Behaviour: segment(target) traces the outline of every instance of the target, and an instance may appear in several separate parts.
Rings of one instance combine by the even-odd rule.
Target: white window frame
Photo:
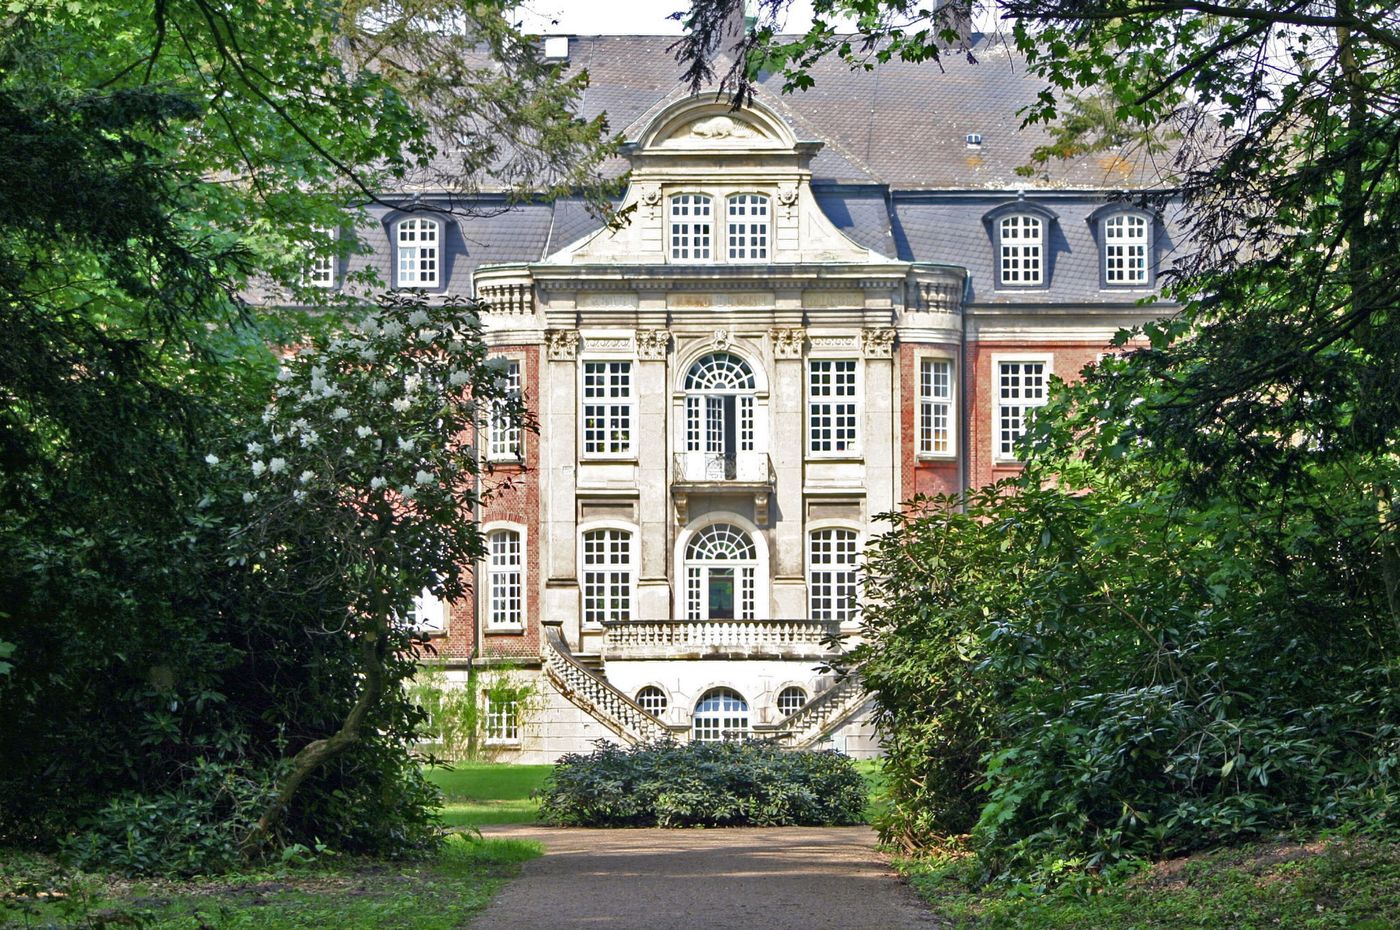
[[[493,745],[515,745],[520,743],[520,700],[516,698],[496,704],[488,691],[483,694],[483,731],[485,743]]]
[[[493,401],[489,427],[487,451],[489,461],[517,462],[523,460],[523,432],[519,424],[507,425],[503,417],[503,401]],[[513,356],[501,356],[507,362],[506,371],[500,376],[505,380],[507,392],[521,397],[523,386],[523,359]]]
[[[337,276],[338,250],[336,246],[338,239],[338,229],[331,227],[315,227],[314,232],[328,237],[331,242],[331,249],[328,255],[312,253],[304,275],[304,283],[310,287],[328,289],[336,288]]]
[[[667,253],[671,262],[682,263],[702,263],[715,261],[715,196],[699,191],[676,191],[667,197]],[[698,212],[703,205],[704,213]]]
[[[861,528],[847,522],[816,522],[808,527],[805,543],[805,577],[807,588],[807,604],[808,616],[815,620],[837,621],[845,625],[857,619],[861,592],[860,565],[864,540]],[[829,608],[818,608],[819,585],[815,577],[818,571],[835,575],[846,573],[846,569],[830,567],[844,564],[833,561],[817,563],[816,538],[819,534],[841,532],[853,534],[853,558],[849,565],[850,580],[833,578],[821,583],[822,587],[830,586],[830,592],[822,592],[822,597],[830,599],[833,606]],[[844,610],[836,607],[842,588],[849,587],[850,603]]]
[[[752,705],[746,697],[735,688],[725,685],[716,685],[705,689],[691,708],[691,737],[694,742],[723,742],[729,734],[737,732],[741,734],[741,738],[747,738],[752,732]],[[730,694],[743,704],[743,710],[727,709],[722,705],[718,712],[707,712],[702,718],[699,714],[699,705],[716,692],[728,692],[723,695],[714,695],[728,701]],[[701,728],[696,725],[697,720],[718,721],[716,726],[703,728],[706,735],[701,736]],[[739,720],[742,712],[743,729],[737,728],[727,729],[722,725],[726,722]],[[729,718],[726,714],[735,715]],[[713,729],[714,735],[709,735]]]
[[[393,226],[393,239],[395,247],[395,283],[398,288],[436,288],[441,287],[444,228],[442,221],[429,217],[413,216],[398,220]]]
[[[847,459],[861,457],[862,439],[861,421],[863,413],[862,395],[863,387],[863,371],[859,358],[835,356],[808,358],[804,370],[805,417],[806,455],[810,458],[824,458]],[[827,448],[819,448],[814,423],[819,407],[834,407],[845,404],[839,399],[849,397],[853,435],[846,447],[836,449],[834,435],[836,428],[834,423],[829,427],[833,432],[833,438],[825,441]],[[850,395],[836,394],[814,394],[813,374],[817,366],[833,365],[851,364],[851,391]],[[838,415],[833,410],[826,414],[834,419]]]
[[[725,254],[728,262],[739,263],[766,262],[771,260],[771,198],[765,194],[750,192],[736,192],[725,197]]]
[[[425,636],[445,635],[448,631],[450,612],[450,604],[433,594],[430,589],[425,588],[413,598],[412,611],[412,628]]]
[[[949,356],[936,354],[917,354],[915,374],[917,403],[915,409],[917,445],[917,457],[929,459],[944,459],[954,457],[957,453],[959,421],[957,404],[958,390],[958,370],[956,360]],[[931,377],[929,369],[940,365],[946,367],[947,381],[945,394],[939,396],[937,380]],[[946,424],[946,443],[941,447],[935,442],[936,426],[940,408]]]
[[[656,717],[662,718],[670,708],[671,704],[670,696],[665,689],[655,684],[646,684],[639,688],[635,694],[634,701],[641,708]],[[657,695],[661,703],[659,708],[655,707]],[[645,692],[654,692],[644,698]]]
[[[1046,220],[1037,214],[1026,212],[1016,212],[997,218],[997,287],[1008,289],[1043,288],[1046,281]],[[1034,234],[1028,234],[1032,223],[1035,229]]]
[[[811,700],[811,693],[806,687],[796,684],[788,684],[779,689],[774,698],[774,707],[782,717],[790,716]],[[789,696],[793,691],[802,694],[802,700],[795,706],[790,709],[784,710],[784,697]]]
[[[1020,429],[1017,438],[1024,435],[1026,411],[1033,408],[1043,407],[1047,401],[1053,369],[1053,356],[1049,354],[1006,354],[993,356],[991,375],[991,450],[994,463],[1018,463],[1022,461],[1014,451],[1015,440],[1012,441],[1013,451],[1003,452],[1002,435],[1002,420],[1004,408],[1019,407]],[[1021,403],[1007,403],[1003,393],[1003,365],[1043,365],[1043,383],[1040,397],[1030,399],[1020,398]]]
[[[1144,212],[1132,210],[1118,210],[1102,216],[1099,221],[1101,267],[1101,283],[1104,288],[1144,289],[1152,287],[1153,218]],[[1132,263],[1135,258],[1141,261],[1140,267],[1133,268]],[[1135,224],[1136,230],[1129,234]]]
[[[635,459],[636,433],[636,387],[637,365],[632,359],[604,358],[583,358],[579,364],[579,448],[583,459]],[[608,366],[626,366],[626,395],[613,395],[613,377],[618,373]],[[602,366],[603,382],[595,387],[589,384],[591,366]],[[601,425],[598,438],[590,437],[590,422],[596,417]],[[625,422],[626,444],[616,444],[612,438],[622,429]],[[590,397],[589,390],[601,391],[596,396]],[[591,408],[597,408],[596,413],[590,413]]]
[[[511,522],[493,522],[483,525],[482,532],[487,544],[487,552],[483,560],[481,577],[486,581],[481,587],[483,596],[482,614],[484,618],[483,629],[487,632],[521,632],[525,627],[528,615],[528,532],[526,526]],[[508,553],[497,553],[495,544],[497,537],[512,533],[516,547],[516,560],[513,566],[507,558],[497,558]],[[513,596],[516,606],[514,620],[498,621],[497,598],[503,591],[508,598]],[[498,587],[499,579],[504,587]]]
[[[639,533],[635,525],[616,522],[588,523],[580,528],[578,534],[578,571],[580,602],[580,618],[583,628],[593,630],[602,629],[605,623],[628,621],[637,617],[636,591]],[[624,534],[628,539],[627,562],[589,562],[589,538],[593,533]],[[591,617],[590,599],[595,584],[601,593],[602,617]],[[625,600],[614,596],[620,580],[625,592]],[[594,580],[593,575],[602,576]]]

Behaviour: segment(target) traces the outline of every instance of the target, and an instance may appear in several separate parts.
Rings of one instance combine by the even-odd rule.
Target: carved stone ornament
[[[642,189],[640,200],[642,204],[651,207],[659,205],[661,201],[661,192],[659,187],[655,186],[649,186]]]
[[[796,204],[798,200],[798,190],[794,187],[784,187],[779,189],[777,196],[779,204],[786,207],[790,207]]]
[[[729,138],[740,139],[752,138],[757,134],[746,124],[731,117],[721,115],[697,121],[689,127],[689,135],[701,139],[712,139],[716,140]]]
[[[546,333],[549,360],[574,360],[577,356],[577,352],[580,340],[579,333],[575,330],[551,330]]]
[[[893,348],[896,333],[893,328],[861,330],[861,344],[862,354],[867,358],[892,358]]]
[[[713,344],[716,349],[720,351],[724,351],[728,349],[731,344],[731,335],[727,329],[719,329],[714,332],[712,339]]]
[[[657,360],[665,358],[669,349],[670,335],[667,330],[637,330],[636,335],[636,342],[638,357],[644,360]]]
[[[778,359],[802,359],[805,337],[804,331],[799,328],[774,328],[770,333],[774,349],[774,356]]]

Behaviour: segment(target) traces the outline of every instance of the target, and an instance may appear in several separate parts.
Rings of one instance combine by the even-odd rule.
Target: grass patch
[[[426,771],[427,777],[442,790],[444,796],[443,819],[448,826],[480,826],[492,824],[533,823],[538,820],[538,802],[530,797],[554,768],[550,765],[513,765],[486,763],[457,763],[451,771],[436,767]]]
[[[14,850],[0,850],[0,927],[64,930],[116,927],[156,930],[453,930],[484,908],[500,885],[519,871],[521,863],[543,853],[536,842],[453,835],[435,860],[422,862],[338,861],[324,858],[305,866],[258,870],[207,879],[134,881],[89,873],[67,873],[48,858]]]
[[[951,928],[986,930],[1194,930],[1201,928],[1317,930],[1390,930],[1400,926],[1400,843],[1351,838],[1306,844],[1272,844],[1247,847],[1161,863],[1121,884],[1090,895],[1054,894],[1030,897],[976,890],[969,874],[972,861],[947,856],[899,863],[900,870]]]

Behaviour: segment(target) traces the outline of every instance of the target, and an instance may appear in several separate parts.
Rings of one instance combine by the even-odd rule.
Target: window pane
[[[520,533],[503,529],[488,535],[488,625],[517,627],[523,624],[523,587],[522,580],[523,556]]]
[[[584,621],[592,625],[630,620],[631,614],[631,533],[624,530],[606,529],[590,531],[583,535],[583,583]]]
[[[1001,362],[998,367],[997,453],[999,458],[1015,458],[1017,443],[1024,434],[1026,414],[1029,409],[1044,405],[1047,395],[1046,366],[1044,362]]]
[[[808,422],[809,448],[810,452],[835,452],[852,451],[857,447],[856,386],[856,362],[852,360],[814,360],[809,363]]]
[[[729,259],[739,261],[767,260],[768,256],[769,205],[767,196],[750,194],[728,197],[727,247]]]
[[[511,361],[501,376],[504,388],[509,396],[508,401],[494,401],[489,433],[488,453],[491,458],[519,459],[521,450],[521,431],[519,423],[512,420],[507,411],[508,404],[519,399],[521,395],[521,370],[519,361]]]
[[[946,360],[924,359],[920,369],[919,402],[919,451],[928,454],[946,454],[952,452],[952,363]]]
[[[630,362],[584,362],[583,407],[582,415],[584,453],[590,455],[623,455],[631,452],[632,395]]]
[[[857,533],[853,530],[830,529],[813,532],[810,538],[809,588],[810,612],[812,619],[846,621],[854,617],[857,591]]]
[[[681,194],[670,197],[671,245],[671,259],[681,261],[701,261],[711,259],[711,200],[708,196],[695,194]]]

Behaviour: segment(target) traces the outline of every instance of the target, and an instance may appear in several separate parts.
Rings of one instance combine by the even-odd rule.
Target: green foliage
[[[589,755],[571,754],[561,758],[541,793],[540,818],[544,823],[567,826],[727,826],[844,825],[862,823],[867,796],[865,781],[850,759],[835,752],[787,751],[760,741],[736,741],[717,743],[659,743],[623,749],[603,742]]]

